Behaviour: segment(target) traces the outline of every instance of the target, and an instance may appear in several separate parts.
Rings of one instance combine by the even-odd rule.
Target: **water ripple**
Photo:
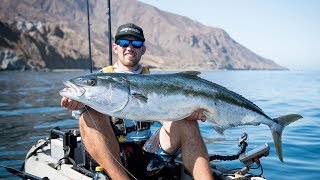
[[[39,114],[48,113],[58,112],[64,110],[64,108],[60,107],[43,107],[41,108],[30,108],[26,109],[10,110],[0,110],[0,115],[7,115],[12,116],[16,115],[29,114],[36,114],[41,113]]]
[[[58,126],[61,127],[73,125],[77,125],[78,124],[78,120],[74,119],[68,119],[70,120],[65,120],[52,123],[44,123],[39,125],[35,125],[34,128],[37,129],[44,129],[56,127]]]

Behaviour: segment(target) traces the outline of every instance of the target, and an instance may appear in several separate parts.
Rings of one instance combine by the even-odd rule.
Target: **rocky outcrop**
[[[1,70],[33,70],[56,69],[68,69],[89,67],[88,55],[88,45],[87,40],[83,38],[77,33],[63,25],[58,25],[54,24],[37,22],[35,23],[23,21],[20,21],[9,24],[0,22],[0,38],[2,43],[0,45],[0,65]]]
[[[86,0],[3,0],[0,9],[1,32],[0,53],[1,70],[31,70],[80,68],[86,70],[89,66],[89,58],[87,34]],[[209,27],[185,17],[162,11],[149,5],[133,0],[111,0],[112,32],[116,32],[116,27],[127,22],[132,22],[141,26],[144,30],[146,38],[147,52],[142,59],[142,63],[150,67],[165,69],[272,69],[281,70],[285,68],[268,59],[261,57],[235,41],[223,29]],[[92,58],[94,67],[99,68],[108,65],[107,31],[106,10],[106,2],[102,1],[92,0],[90,2],[92,41]]]

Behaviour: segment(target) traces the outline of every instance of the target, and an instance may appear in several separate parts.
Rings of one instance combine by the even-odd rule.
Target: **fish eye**
[[[94,79],[89,79],[88,82],[89,85],[92,86],[96,85],[96,80]]]

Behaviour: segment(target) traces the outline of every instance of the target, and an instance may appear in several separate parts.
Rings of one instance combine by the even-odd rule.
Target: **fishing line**
[[[113,155],[109,150],[108,148],[107,151],[116,162],[127,172],[130,176],[136,180],[138,180],[133,174],[129,172],[129,170],[125,168],[122,164],[122,163],[119,162]],[[84,107],[88,113],[91,121],[92,121],[94,125],[96,130],[99,131],[97,126],[95,122],[94,121],[92,116],[88,110],[90,110],[86,107],[88,106],[84,106]],[[104,136],[102,137],[108,141],[106,142],[109,142],[108,138]]]

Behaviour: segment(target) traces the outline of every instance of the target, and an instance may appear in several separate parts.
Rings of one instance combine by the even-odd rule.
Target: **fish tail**
[[[291,123],[300,119],[303,118],[301,115],[295,114],[290,114],[288,115],[287,115],[276,118],[274,119],[278,122],[271,126],[270,125],[271,132],[273,137],[274,143],[278,157],[281,162],[283,162],[282,145],[282,132],[285,127]]]

